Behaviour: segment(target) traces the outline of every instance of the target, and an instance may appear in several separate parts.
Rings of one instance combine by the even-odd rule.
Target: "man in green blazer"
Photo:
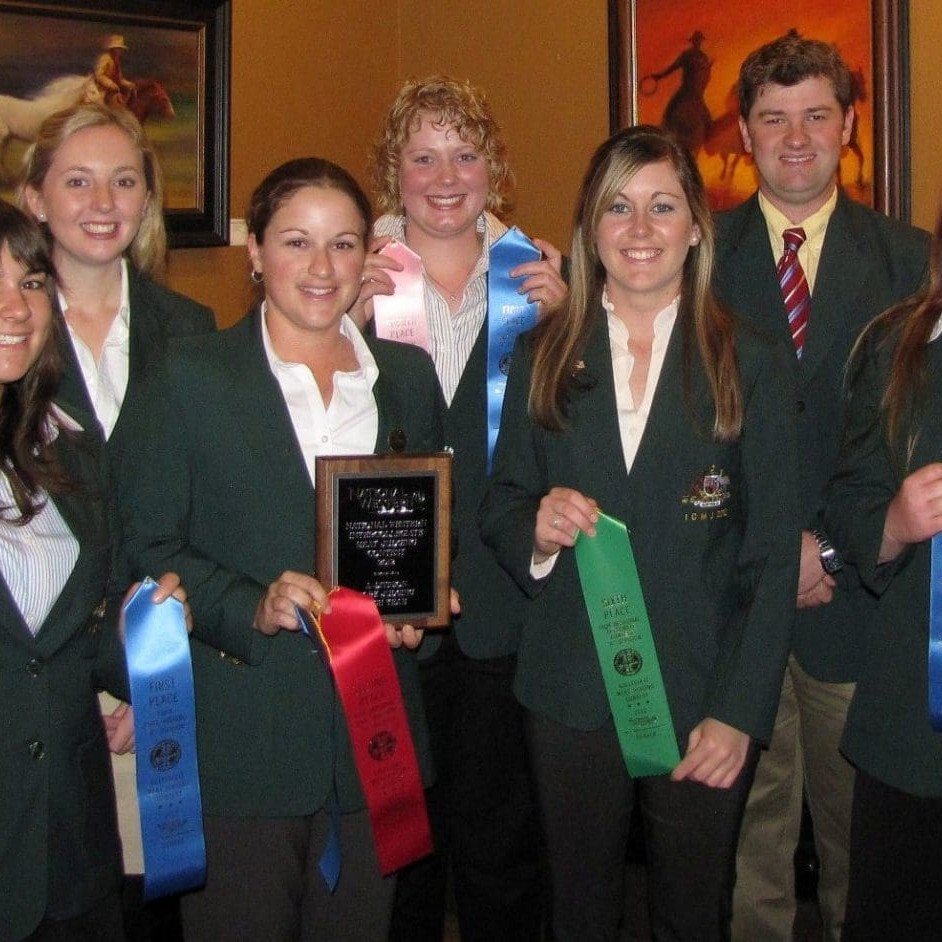
[[[789,34],[753,52],[742,65],[739,83],[742,137],[759,173],[759,192],[739,207],[717,217],[716,293],[737,313],[787,337],[791,333],[776,268],[786,228],[801,227],[805,244],[797,251],[812,298],[806,328],[795,345],[799,465],[798,496],[804,526],[793,648],[771,745],[760,759],[741,834],[732,936],[739,940],[790,940],[795,908],[793,855],[798,841],[803,785],[813,819],[821,870],[818,893],[827,940],[838,940],[843,919],[853,770],[837,751],[858,667],[860,636],[872,611],[872,601],[851,565],[838,572],[841,546],[833,547],[818,523],[826,484],[836,465],[844,410],[843,377],[847,356],[862,328],[883,309],[916,290],[927,266],[927,235],[848,199],[838,185],[839,159],[852,131],[854,117],[848,68],[831,45]]]

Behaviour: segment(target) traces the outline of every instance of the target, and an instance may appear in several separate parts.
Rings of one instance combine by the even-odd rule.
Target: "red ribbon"
[[[381,871],[385,876],[432,852],[432,843],[419,767],[393,659],[381,617],[371,597],[341,586],[330,593],[331,613],[321,614],[318,626],[344,710],[357,767],[368,806]]]

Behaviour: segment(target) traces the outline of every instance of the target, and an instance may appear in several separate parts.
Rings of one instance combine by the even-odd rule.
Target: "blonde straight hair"
[[[131,112],[123,108],[112,108],[99,103],[85,103],[52,115],[41,124],[36,140],[24,155],[23,176],[18,192],[18,206],[26,208],[25,192],[28,187],[39,192],[60,145],[76,133],[89,128],[115,126],[124,132],[141,154],[146,188],[149,196],[139,228],[128,249],[131,261],[138,271],[158,280],[163,278],[166,266],[167,239],[163,213],[163,180],[159,162],[140,124]],[[49,237],[48,226],[42,225]]]
[[[715,242],[712,220],[700,174],[690,154],[666,132],[643,124],[621,131],[602,144],[593,155],[582,184],[575,217],[571,249],[571,280],[569,297],[558,310],[543,318],[534,332],[533,367],[529,403],[532,416],[548,429],[561,430],[566,426],[567,404],[578,361],[582,356],[596,317],[606,276],[594,241],[599,223],[625,185],[642,167],[667,160],[675,170],[701,236],[699,243],[690,247],[684,266],[678,318],[680,328],[694,335],[716,412],[712,431],[719,440],[735,440],[741,432],[743,405],[735,348],[732,316],[717,302],[711,287]]]

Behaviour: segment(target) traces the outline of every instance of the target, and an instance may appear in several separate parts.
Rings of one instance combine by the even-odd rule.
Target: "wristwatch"
[[[826,574],[833,574],[839,571],[843,568],[843,561],[838,552],[823,533],[816,529],[812,529],[811,532],[819,547],[819,556],[822,567]]]

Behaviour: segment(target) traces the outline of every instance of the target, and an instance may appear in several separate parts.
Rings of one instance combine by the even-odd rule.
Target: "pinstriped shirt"
[[[69,578],[79,556],[79,544],[54,504],[43,491],[39,496],[44,502],[41,510],[25,525],[16,525],[9,521],[18,515],[11,485],[7,475],[0,472],[0,506],[15,508],[0,513],[0,574],[30,631],[34,635],[39,631]],[[53,405],[47,428],[50,442],[56,437],[60,427],[76,430],[81,428],[66,414]]]
[[[429,332],[430,354],[434,362],[446,403],[450,406],[464,370],[487,314],[487,287],[488,255],[491,244],[505,232],[507,227],[488,211],[480,216],[477,223],[478,232],[483,235],[481,254],[471,272],[458,310],[452,313],[446,300],[428,276],[424,276],[424,293]],[[374,223],[374,235],[388,236],[405,243],[405,216],[384,215]]]

